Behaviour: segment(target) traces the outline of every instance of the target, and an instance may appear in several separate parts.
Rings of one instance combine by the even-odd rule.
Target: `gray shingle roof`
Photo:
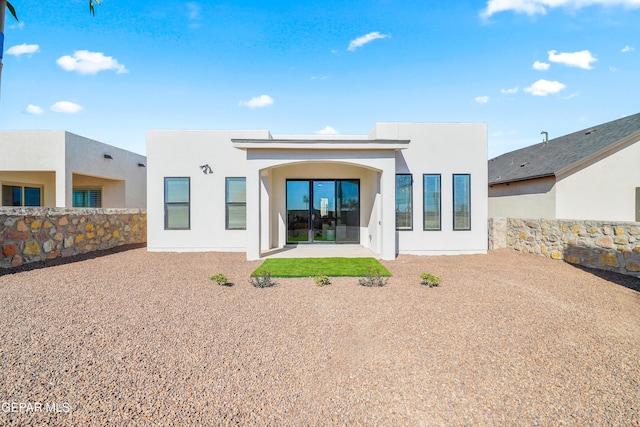
[[[592,127],[564,136],[549,140],[548,144],[541,143],[510,152],[489,160],[488,164],[489,176],[489,184],[501,183],[554,175],[558,172],[611,146],[636,133],[640,133],[640,113]]]

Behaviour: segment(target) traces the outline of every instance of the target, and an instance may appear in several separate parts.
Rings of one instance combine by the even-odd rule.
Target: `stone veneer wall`
[[[571,220],[522,219],[506,218],[490,218],[489,223],[489,249],[510,248],[526,253],[540,254],[552,258],[583,266],[613,271],[634,276],[640,277],[640,223]]]
[[[0,268],[11,268],[27,263],[62,257],[66,257],[128,244],[146,243],[146,211],[141,209],[100,209],[78,208],[45,208],[41,207],[27,208],[0,207]]]

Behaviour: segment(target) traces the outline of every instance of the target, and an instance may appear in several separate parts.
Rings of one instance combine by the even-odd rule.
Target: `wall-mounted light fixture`
[[[113,157],[109,154],[104,154],[104,158],[106,159],[113,160]]]
[[[213,174],[213,170],[211,168],[208,164],[203,165],[199,166],[203,173],[206,174]]]
[[[138,167],[143,167],[143,168],[147,166],[143,163],[138,163],[138,165],[137,163]]]

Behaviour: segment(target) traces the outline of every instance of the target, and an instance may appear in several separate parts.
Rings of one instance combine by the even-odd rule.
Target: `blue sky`
[[[143,154],[147,129],[268,129],[273,133],[313,133],[366,134],[376,121],[482,122],[488,123],[489,157],[542,141],[541,130],[552,138],[640,111],[640,0],[495,0],[455,2],[372,0],[182,2],[103,0],[91,17],[87,0],[11,0],[21,21],[17,22],[8,14],[6,19],[0,109],[0,129],[62,129]]]

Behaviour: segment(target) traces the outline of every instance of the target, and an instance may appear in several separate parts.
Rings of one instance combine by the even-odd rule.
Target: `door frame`
[[[360,229],[359,231],[361,210],[360,202],[361,198],[361,187],[359,178],[285,178],[285,211],[287,220],[285,241],[287,244],[349,244],[360,243]],[[314,236],[313,213],[314,209],[313,205],[314,197],[314,183],[319,181],[333,182],[334,186],[334,207],[333,212],[337,217],[338,197],[338,190],[337,185],[338,181],[343,181],[356,182],[358,187],[357,197],[358,207],[357,217],[358,219],[358,237],[356,241],[338,241],[337,236],[331,241],[321,240],[315,240]],[[288,182],[308,182],[308,196],[309,200],[307,208],[308,228],[307,226],[308,239],[305,241],[289,241],[289,206],[288,202],[289,197]]]

